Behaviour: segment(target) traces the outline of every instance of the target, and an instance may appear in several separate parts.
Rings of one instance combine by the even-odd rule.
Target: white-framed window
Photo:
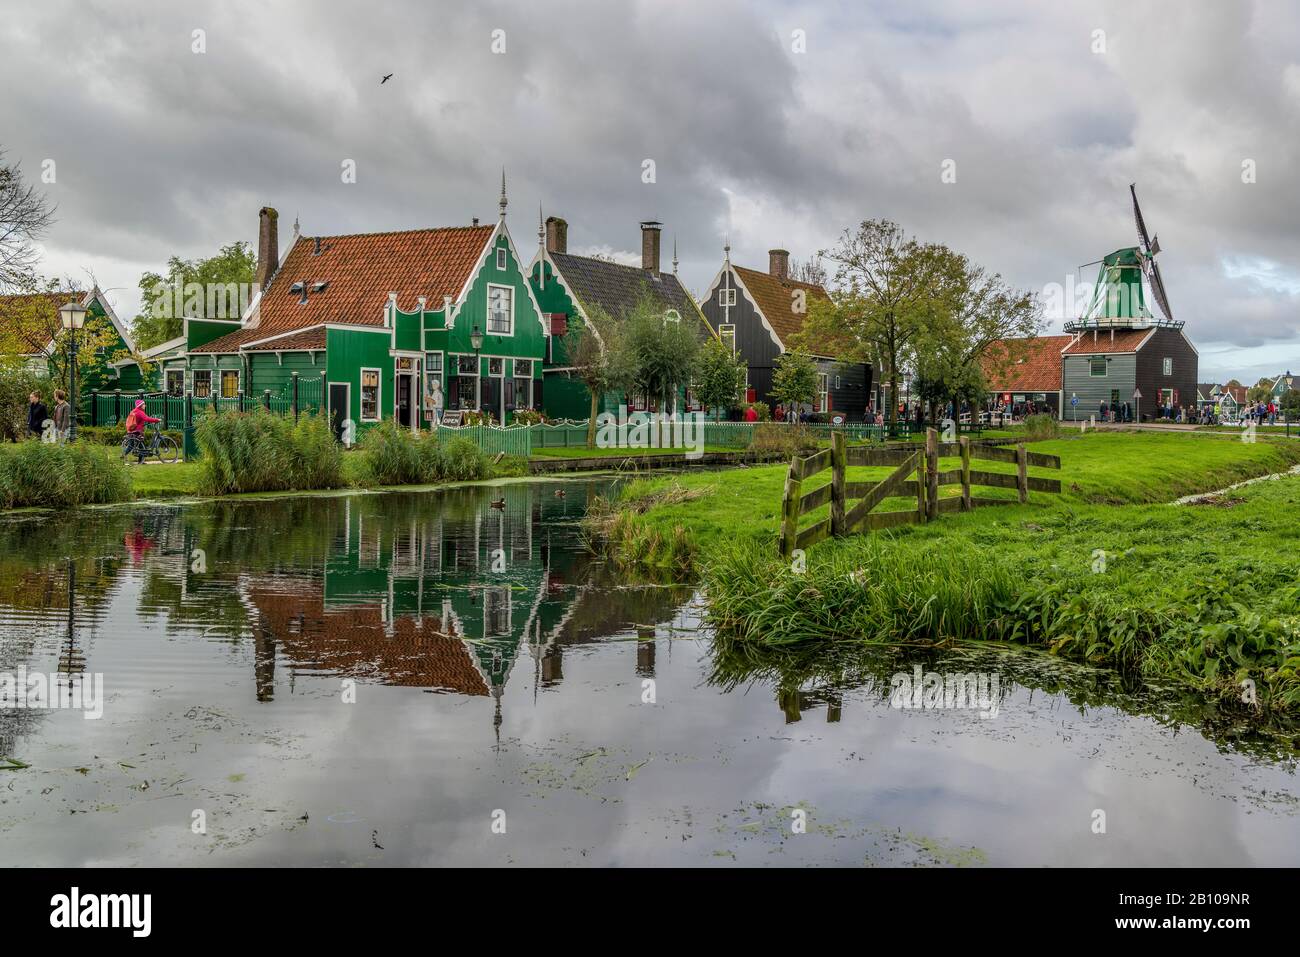
[[[834,379],[834,387],[837,391],[841,388],[841,377],[837,374]]]
[[[183,394],[184,388],[184,371],[179,369],[170,369],[166,371],[166,391],[168,395],[175,396],[179,396]]]
[[[1170,356],[1163,359],[1163,376],[1172,376],[1173,372],[1173,360]]]
[[[818,406],[816,411],[823,413],[829,411],[828,391],[829,379],[829,374],[825,373],[818,373]]]
[[[487,334],[513,336],[512,317],[513,287],[489,284],[488,289],[488,312],[486,326]]]
[[[458,355],[457,359],[456,404],[453,408],[475,410],[479,409],[480,389],[479,382],[480,362],[477,355]]]
[[[504,271],[507,267],[507,256],[506,249],[502,248],[498,248],[496,251],[496,269]]]
[[[734,354],[736,350],[735,324],[719,324],[719,337],[722,343]]]
[[[239,389],[239,372],[236,370],[221,370],[220,375],[220,394],[222,398],[234,398],[238,397]]]
[[[532,409],[532,389],[533,381],[529,373],[521,371],[520,362],[516,361],[513,380],[513,401],[516,409]]]
[[[426,372],[433,373],[441,373],[443,370],[443,353],[439,352],[434,352],[425,354],[425,366]]]
[[[193,375],[193,394],[195,398],[210,398],[212,394],[212,374],[211,370],[194,370]]]
[[[1107,361],[1105,357],[1093,357],[1089,360],[1090,364],[1090,377],[1107,377]]]
[[[525,377],[532,378],[533,370],[532,360],[524,359],[516,359],[514,362],[514,375],[517,377]]]
[[[381,370],[377,368],[361,368],[360,373],[360,417],[362,422],[375,422],[380,421]]]
[[[736,290],[733,288],[724,288],[719,290],[719,305],[728,306],[732,306],[736,305]]]

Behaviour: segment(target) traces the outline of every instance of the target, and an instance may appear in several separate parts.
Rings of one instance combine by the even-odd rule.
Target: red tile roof
[[[1062,351],[1074,338],[1068,335],[1060,335],[996,341],[981,359],[981,365],[991,391],[1004,392],[1054,392],[1062,389]]]
[[[1079,336],[1077,342],[1064,351],[1068,355],[1098,355],[1136,352],[1138,348],[1155,330],[1149,329],[1101,330],[1096,332],[1095,340],[1091,332]]]
[[[299,237],[259,301],[257,325],[241,329],[192,350],[197,353],[234,352],[243,344],[283,332],[330,322],[382,326],[388,293],[397,292],[399,307],[411,311],[420,296],[426,297],[428,308],[440,308],[444,296],[457,297],[496,227],[488,225],[323,237]],[[307,284],[307,302],[291,287],[298,282]],[[321,292],[313,292],[311,285],[320,282],[328,283]],[[319,238],[320,254],[314,252]]]
[[[802,328],[807,313],[795,313],[794,308],[795,298],[792,292],[803,289],[807,294],[805,301],[812,299],[830,300],[823,286],[791,279],[782,279],[768,273],[737,266],[732,267],[785,347],[791,349],[791,341]]]
[[[282,351],[316,349],[326,349],[326,331],[323,325],[309,329],[292,333],[286,335],[282,334],[268,341],[258,342],[245,346],[247,351]]]

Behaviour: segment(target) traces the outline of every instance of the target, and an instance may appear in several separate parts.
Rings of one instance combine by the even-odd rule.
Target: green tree
[[[598,409],[601,396],[610,391],[627,389],[632,380],[627,351],[624,346],[622,325],[597,306],[589,310],[587,323],[577,331],[577,343],[571,347],[570,361],[576,375],[586,386],[590,394],[590,410],[587,434],[587,448],[595,448]]]
[[[247,242],[234,242],[221,247],[217,254],[205,259],[183,260],[175,256],[169,258],[166,276],[151,272],[143,273],[139,283],[142,300],[141,312],[133,322],[133,334],[139,348],[145,349],[178,337],[182,334],[182,317],[238,319],[250,298],[256,265],[256,254]]]
[[[716,422],[720,417],[721,411],[735,403],[744,387],[747,366],[745,360],[718,340],[711,337],[700,350],[693,390],[697,399],[707,407],[714,409]]]
[[[996,364],[1012,364],[1020,358],[1021,349],[1016,348],[1016,341],[1035,335],[1041,324],[1039,303],[1033,294],[1010,287],[998,274],[991,275],[962,255],[942,247],[931,248],[938,279],[928,320],[913,340],[916,380],[912,389],[926,405],[929,421],[937,421],[939,408],[951,401],[958,407],[963,400],[973,404],[987,389],[982,369],[986,359]]]
[[[1262,377],[1256,384],[1248,390],[1247,395],[1248,400],[1254,403],[1267,402],[1272,398],[1272,391],[1273,381]]]
[[[817,393],[818,377],[817,366],[806,353],[787,351],[778,357],[775,364],[771,394],[775,400],[789,409],[793,406],[802,403],[812,403]]]
[[[915,340],[937,311],[943,249],[906,236],[898,224],[883,219],[862,222],[856,231],[846,229],[834,249],[821,253],[835,266],[836,287],[829,301],[813,299],[797,347],[823,354],[829,353],[849,362],[871,362],[888,383],[887,415],[891,424],[896,416],[900,374],[915,352]]]
[[[661,411],[672,411],[677,391],[689,386],[693,379],[701,342],[698,319],[693,316],[666,315],[662,307],[644,296],[624,320],[622,347],[626,353],[626,364],[631,373],[631,387],[637,393],[659,401]]]
[[[1279,404],[1281,409],[1286,413],[1289,419],[1294,420],[1300,417],[1300,390],[1293,389],[1283,394]]]

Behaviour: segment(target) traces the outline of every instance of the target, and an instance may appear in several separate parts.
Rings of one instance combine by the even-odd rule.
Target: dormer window
[[[496,251],[496,268],[501,271],[504,271],[507,267],[507,254],[505,248],[498,248]]]
[[[300,281],[292,284],[291,291],[299,294],[299,304],[305,304],[307,301],[307,288],[305,283]]]

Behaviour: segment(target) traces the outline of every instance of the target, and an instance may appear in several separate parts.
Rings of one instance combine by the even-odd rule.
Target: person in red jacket
[[[758,418],[757,413],[753,405],[749,405],[746,409],[745,414],[745,422],[756,422]]]
[[[139,463],[143,464],[146,447],[143,435],[146,424],[161,422],[161,418],[150,416],[144,408],[144,399],[137,399],[134,407],[125,420],[127,435],[124,454],[129,455],[133,447],[137,455]]]

